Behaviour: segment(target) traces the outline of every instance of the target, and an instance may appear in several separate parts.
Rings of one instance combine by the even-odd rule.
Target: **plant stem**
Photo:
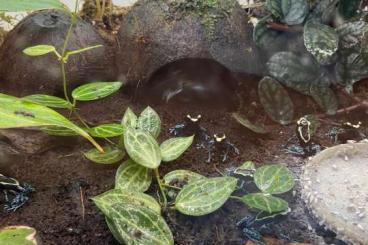
[[[235,200],[240,201],[242,202],[242,198],[237,196],[230,196],[230,198]]]
[[[178,190],[180,191],[182,188],[170,185],[166,184],[163,183],[163,186],[169,188],[173,189]]]
[[[163,185],[164,187],[164,185],[161,180],[158,168],[156,168],[155,170],[154,168],[155,177],[157,182],[159,186],[160,191],[163,199],[163,208],[166,209],[167,205],[167,200],[164,190]]]

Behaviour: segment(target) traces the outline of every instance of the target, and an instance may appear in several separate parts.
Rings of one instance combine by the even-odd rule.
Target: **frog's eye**
[[[226,135],[224,134],[220,135],[214,134],[214,137],[217,143],[218,142],[219,143],[225,140],[226,139]]]
[[[197,122],[201,119],[201,115],[200,114],[195,117],[194,117],[189,114],[188,113],[187,118],[193,122]]]

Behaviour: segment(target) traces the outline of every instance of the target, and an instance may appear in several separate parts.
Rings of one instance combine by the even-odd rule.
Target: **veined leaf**
[[[263,125],[256,125],[251,122],[246,118],[238,113],[232,113],[232,116],[238,123],[252,131],[258,134],[266,134],[268,133],[264,127]]]
[[[94,83],[89,83],[81,86],[73,90],[72,95],[73,98],[78,101],[90,101],[104,98],[112,94],[117,91],[122,87],[123,83],[121,82],[92,82]]]
[[[34,95],[30,95],[22,98],[22,100],[28,101],[45,106],[53,108],[61,108],[68,109],[72,108],[72,104],[67,101],[61,98],[53,96],[40,94],[36,94]]]
[[[245,177],[248,176],[253,176],[256,170],[256,166],[255,166],[254,162],[250,161],[246,161],[240,166],[235,169],[234,173]]]
[[[288,203],[282,199],[269,195],[262,193],[251,193],[241,197],[242,202],[243,202],[250,207],[253,208],[270,213],[274,213],[278,212],[285,211],[288,209]]]
[[[326,114],[331,115],[335,115],[337,111],[338,107],[338,101],[336,96],[333,90],[326,86],[311,86],[311,91],[313,99],[317,102],[320,107],[325,110]]]
[[[272,52],[272,54],[276,51],[280,51],[284,49],[285,48],[285,44],[288,40],[288,35],[285,35],[285,33],[273,30],[269,28],[268,27],[268,21],[273,20],[268,16],[267,16],[258,21],[258,22],[254,28],[253,33],[253,40],[257,46],[265,50]],[[272,45],[269,44],[272,43]]]
[[[154,198],[144,193],[137,191],[117,189],[113,189],[92,198],[92,199],[96,205],[106,216],[111,217],[112,206],[116,205],[120,205],[127,204],[132,205],[141,206],[152,209],[154,211],[159,214],[161,213],[161,207]]]
[[[21,99],[3,94],[0,93],[0,128],[10,128],[31,127],[54,126],[64,127],[72,130],[76,132],[76,133],[90,141],[100,152],[104,152],[100,145],[95,142],[93,138],[86,132],[55,111],[47,107],[33,103],[25,101]]]
[[[41,129],[44,133],[55,136],[74,136],[79,135],[76,132],[70,129],[57,126],[46,126],[48,127],[44,127]]]
[[[175,170],[173,171],[168,173],[164,176],[163,180],[165,184],[175,186],[180,188],[187,184],[188,184],[194,181],[202,179],[206,179],[206,177],[197,173],[187,170]]]
[[[95,163],[104,164],[112,164],[116,163],[120,161],[124,158],[125,154],[121,149],[110,147],[106,147],[103,154],[95,149],[83,153],[86,158],[91,161]]]
[[[134,205],[114,205],[112,209],[111,214],[109,217],[112,221],[117,231],[120,235],[124,241],[126,245],[148,244],[153,245],[173,245],[174,241],[173,236],[170,229],[161,215],[151,209],[145,207]]]
[[[332,57],[338,51],[339,38],[335,29],[327,25],[321,24],[315,21],[308,21],[304,28],[304,43],[306,48],[316,59],[320,64],[325,65],[331,64],[333,61]]]
[[[254,181],[256,185],[262,192],[270,194],[281,194],[289,191],[293,188],[295,183],[293,175],[291,171],[286,167],[280,164],[274,164],[270,165],[263,166],[257,169],[254,175]]]
[[[160,148],[157,142],[147,131],[139,130],[128,127],[124,134],[124,142],[125,148],[128,154],[132,160],[141,165],[145,167],[153,169],[158,167],[161,162],[161,155]]]
[[[114,238],[121,244],[125,244],[125,243],[122,237],[119,233],[112,220],[105,216],[105,220],[108,227]]]
[[[293,119],[294,115],[294,105],[286,90],[275,80],[269,77],[264,77],[259,83],[258,92],[260,101],[264,108],[268,116],[274,121],[283,125],[286,125],[291,123]]]
[[[123,125],[119,124],[104,124],[96,127],[91,128],[89,131],[90,134],[94,137],[103,138],[107,138],[119,136],[123,134],[124,133],[124,129]]]
[[[67,7],[62,3],[58,0],[36,0],[38,1],[32,0],[0,0],[0,13],[1,11],[8,12],[20,12],[37,10],[48,9],[62,9],[67,10]]]
[[[156,139],[159,135],[161,131],[161,121],[159,116],[156,111],[154,111],[151,107],[147,107],[140,115],[138,119],[137,126],[138,128],[148,132]]]
[[[29,47],[23,50],[23,53],[29,56],[43,56],[43,55],[56,52],[56,50],[54,46],[48,45],[37,45],[35,46]]]
[[[281,19],[283,15],[281,7],[281,1],[283,0],[266,0],[266,5],[265,5],[268,11],[269,11],[273,14],[272,15],[279,19]]]
[[[26,226],[10,226],[0,229],[0,244],[5,245],[36,245],[38,244],[36,238],[36,231],[34,228]]]
[[[281,0],[281,7],[283,14],[283,22],[289,25],[295,25],[302,24],[307,16],[309,12],[309,6],[307,1],[305,0]]]
[[[131,160],[128,160],[123,163],[119,167],[115,176],[115,188],[120,189],[133,190],[137,192],[143,192],[147,191],[151,184],[152,180],[152,173],[151,169],[149,169],[138,164]]]
[[[232,177],[218,177],[212,178],[201,179],[190,183],[184,186],[182,190],[179,193],[176,198],[175,207],[178,211],[184,214],[194,216],[199,216],[208,214],[213,212],[219,208],[225,203],[232,193],[236,188],[237,184],[237,179]]]
[[[193,141],[194,137],[195,136],[192,136],[188,137],[182,137],[172,138],[163,142],[160,147],[161,153],[162,161],[167,162],[172,161],[177,159],[189,148]]]
[[[138,117],[135,114],[132,110],[128,107],[125,112],[121,123],[122,123],[123,126],[128,127],[136,128],[137,126]]]

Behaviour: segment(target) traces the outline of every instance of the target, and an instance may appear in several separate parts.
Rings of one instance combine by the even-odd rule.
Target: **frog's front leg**
[[[186,124],[184,123],[180,123],[169,129],[169,133],[172,135],[176,136],[181,135],[186,127]]]
[[[6,204],[5,205],[5,210],[8,212],[14,212],[25,204],[29,199],[30,198],[23,193],[17,193],[19,194],[15,196],[13,200],[12,200]]]

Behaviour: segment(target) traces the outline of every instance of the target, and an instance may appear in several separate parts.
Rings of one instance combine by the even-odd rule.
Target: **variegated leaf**
[[[304,43],[306,48],[316,59],[320,64],[325,65],[331,64],[333,61],[333,57],[338,50],[339,38],[337,33],[334,28],[327,25],[322,24],[315,21],[308,21],[304,28]]]
[[[120,161],[124,158],[125,154],[125,152],[120,149],[112,147],[106,147],[103,154],[95,149],[83,153],[86,158],[91,161],[95,163],[104,164],[112,164],[116,163]]]
[[[161,121],[159,116],[156,111],[154,111],[151,107],[147,107],[139,116],[137,126],[138,128],[148,132],[156,139],[159,135],[161,131]]]
[[[175,204],[175,208],[180,212],[187,215],[195,216],[199,216],[208,214],[213,212],[221,207],[225,203],[232,193],[236,189],[237,183],[237,179],[232,177],[217,177],[215,178],[209,178],[197,180],[185,185],[179,193],[176,198]]]
[[[281,0],[281,7],[283,15],[283,17],[282,21],[288,25],[295,25],[302,24],[309,13],[309,6],[307,1],[305,0]]]
[[[268,11],[272,13],[272,15],[279,19],[281,19],[283,16],[281,5],[281,1],[283,0],[266,0],[266,7]]]
[[[160,148],[156,140],[152,137],[150,133],[142,130],[139,130],[128,127],[124,134],[124,142],[125,148],[128,154],[132,160],[141,165],[145,167],[153,169],[158,167],[161,162],[161,155]]]
[[[32,127],[38,127],[51,126],[64,127],[74,131],[83,137],[89,140],[98,150],[102,152],[103,150],[99,144],[84,130],[79,127],[55,111],[47,107],[19,99],[19,98],[3,94],[0,93],[0,129],[9,128]]]
[[[119,189],[113,189],[92,198],[92,199],[96,205],[107,217],[111,217],[112,206],[117,205],[121,205],[126,204],[146,207],[151,209],[159,214],[161,213],[161,208],[157,201],[151,196],[141,192],[133,190]]]
[[[258,92],[260,101],[264,108],[268,116],[274,121],[283,125],[286,125],[291,123],[293,119],[294,115],[294,105],[286,90],[275,80],[269,77],[264,77],[259,83]]]
[[[93,137],[104,138],[116,137],[124,134],[124,129],[123,125],[119,124],[104,124],[91,128],[89,131],[89,132]]]
[[[336,30],[339,36],[339,44],[340,48],[349,49],[359,45],[361,42],[365,33],[368,31],[368,23],[364,21],[355,21],[353,22],[348,22],[344,23],[337,28]]]
[[[152,173],[151,169],[149,169],[138,164],[131,160],[128,160],[121,164],[117,171],[115,178],[115,188],[120,189],[133,190],[139,192],[143,192],[147,191],[151,184],[152,180]]]
[[[151,209],[145,207],[134,205],[113,205],[109,218],[113,223],[116,230],[124,241],[126,245],[136,245],[140,244],[161,245],[173,245],[174,241],[173,236],[170,229],[161,215]]]
[[[54,136],[74,136],[78,135],[77,133],[70,129],[57,126],[50,126],[46,127],[43,127],[41,130],[45,133]]]
[[[167,162],[175,160],[179,158],[191,145],[193,141],[194,137],[195,136],[192,136],[188,137],[182,137],[172,138],[163,142],[160,147],[161,153],[162,161]]]
[[[271,195],[262,193],[251,193],[241,197],[242,202],[243,202],[250,207],[256,209],[270,213],[274,213],[278,212],[285,211],[288,209],[288,203],[282,199],[280,198],[275,197]]]
[[[232,113],[232,117],[240,124],[250,130],[258,134],[266,134],[268,133],[266,129],[265,130],[264,125],[256,125],[249,121],[249,119],[248,119],[242,115],[241,115],[238,113]]]
[[[338,107],[338,101],[336,96],[333,90],[328,87],[322,86],[315,86],[311,87],[311,93],[313,98],[321,108],[325,110],[326,114],[331,115],[335,115],[337,111]]]
[[[125,112],[121,123],[122,123],[123,126],[128,127],[136,128],[137,126],[138,117],[135,114],[132,110],[128,107]]]
[[[55,9],[68,10],[67,6],[64,5],[61,1],[57,0],[39,0],[35,1],[25,0],[13,0],[9,1],[5,0],[1,0],[3,1],[0,1],[0,12],[4,11],[9,12],[19,12],[30,11],[46,9]]]
[[[295,184],[294,177],[291,171],[286,167],[280,164],[273,164],[271,165],[266,165],[261,167],[257,169],[254,175],[254,181],[256,185],[262,192],[270,194],[281,194],[289,191],[293,188]]]
[[[53,96],[40,94],[36,94],[34,95],[30,95],[22,98],[22,100],[28,101],[41,105],[53,108],[63,108],[68,109],[72,108],[72,105],[67,101],[61,98]]]
[[[249,176],[253,176],[256,170],[256,166],[255,166],[254,162],[250,161],[246,161],[240,166],[235,169],[234,173],[240,175],[245,176],[243,177]]]
[[[164,176],[163,180],[165,184],[175,186],[180,188],[187,184],[188,184],[194,181],[202,179],[206,179],[206,177],[197,173],[187,170],[175,170],[173,171],[168,173]]]
[[[0,244],[5,245],[37,245],[38,243],[36,237],[37,232],[34,228],[26,226],[9,226],[0,229]]]
[[[114,222],[109,218],[105,216],[105,220],[108,227],[114,238],[121,244],[125,244],[125,242],[115,226]]]
[[[310,95],[310,87],[317,81],[328,86],[328,80],[319,80],[325,77],[325,75],[319,64],[313,59],[309,57],[305,56],[299,56],[294,53],[290,52],[280,52],[273,55],[267,63],[268,70],[271,76],[284,85],[306,95]]]
[[[72,95],[73,98],[78,101],[90,101],[104,98],[112,94],[117,91],[122,87],[123,83],[121,82],[93,82],[81,86],[73,90]]]

